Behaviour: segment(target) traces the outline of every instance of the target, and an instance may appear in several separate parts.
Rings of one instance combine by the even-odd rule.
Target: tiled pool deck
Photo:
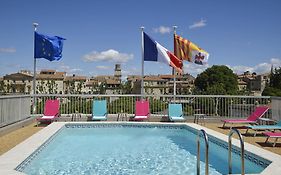
[[[56,122],[41,130],[12,149],[1,156],[0,157],[0,174],[4,174],[19,175],[19,174],[24,174],[14,169],[19,165],[45,142],[55,133],[62,127],[66,124],[81,126],[84,124],[92,124],[89,122]],[[272,162],[261,174],[280,174],[281,170],[281,156],[258,147],[247,143],[245,143],[245,150],[250,152],[258,156],[268,160]],[[172,125],[186,125],[191,127],[197,130],[204,129],[208,134],[227,142],[229,138],[225,135],[202,126],[192,123],[164,123],[146,122],[144,123],[139,123],[142,125],[146,124],[167,125],[167,126]],[[120,124],[121,122],[97,122],[99,123],[91,123],[93,124]],[[233,138],[232,144],[238,147],[240,146],[240,142]],[[124,124],[133,125],[138,125],[138,123],[132,122],[122,122]],[[268,162],[261,160],[260,164],[265,164]]]

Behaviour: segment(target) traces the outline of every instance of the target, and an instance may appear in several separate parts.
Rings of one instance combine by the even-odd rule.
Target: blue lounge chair
[[[93,103],[92,119],[93,120],[107,120],[107,105],[106,100],[94,100]]]
[[[168,114],[170,121],[183,121],[186,119],[183,116],[182,104],[169,104],[168,109],[169,113],[168,111],[169,114]]]
[[[273,125],[251,125],[247,126],[246,134],[247,134],[249,129],[251,129],[255,131],[254,136],[256,136],[257,132],[257,131],[262,130],[260,131],[265,130],[273,131],[276,130],[281,130],[281,119],[279,122]]]

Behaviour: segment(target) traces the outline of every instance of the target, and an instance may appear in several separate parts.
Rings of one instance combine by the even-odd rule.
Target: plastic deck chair
[[[92,119],[93,120],[107,120],[107,104],[106,100],[94,100],[93,103]]]
[[[273,131],[277,130],[281,130],[281,119],[279,122],[273,125],[251,125],[247,126],[246,134],[247,134],[249,129],[251,129],[255,131],[254,136],[256,136],[257,131],[265,130],[269,130]]]
[[[169,104],[168,107],[169,114],[168,114],[170,121],[183,121],[186,119],[183,116],[182,104]]]
[[[135,117],[132,119],[138,121],[142,121],[148,119],[150,115],[149,101],[141,100],[140,101],[136,101],[135,108]]]
[[[264,132],[263,134],[267,136],[267,138],[265,142],[266,144],[268,142],[269,138],[275,138],[275,140],[273,144],[273,147],[277,146],[276,145],[276,141],[277,143],[278,138],[281,138],[281,132]]]
[[[256,124],[259,118],[261,117],[268,111],[269,107],[265,106],[260,106],[256,107],[255,111],[251,113],[251,115],[246,119],[232,119],[222,120],[222,122],[224,122],[222,127],[224,128],[226,123],[237,124]]]
[[[42,117],[41,118],[37,118],[37,127],[39,122],[44,122],[49,121],[51,122],[57,119],[59,116],[60,115],[59,112],[60,105],[59,100],[47,100],[44,107],[44,113]]]

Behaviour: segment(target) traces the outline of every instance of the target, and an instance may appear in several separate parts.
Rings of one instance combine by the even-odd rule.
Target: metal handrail
[[[241,174],[244,175],[245,173],[244,156],[244,140],[240,132],[236,128],[232,128],[230,131],[228,139],[228,149],[229,147],[228,158],[229,174],[232,174],[232,162],[231,158],[232,142],[232,136],[235,132],[238,136],[240,141],[241,157]]]
[[[208,156],[209,150],[209,146],[208,137],[206,133],[203,129],[202,129],[198,131],[197,140],[197,175],[201,174],[200,173],[200,135],[201,131],[203,134],[203,138],[204,136],[206,150],[205,151],[205,175],[208,175],[209,173],[209,165],[208,161],[209,157],[208,158],[209,154]]]

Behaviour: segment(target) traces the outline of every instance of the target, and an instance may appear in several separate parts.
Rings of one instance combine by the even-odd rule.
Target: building
[[[165,95],[170,94],[171,96],[174,92],[174,76],[172,75],[156,75],[158,76],[152,75],[147,75],[146,77],[145,75],[143,79],[144,83],[144,94],[155,95]],[[192,90],[194,87],[194,82],[195,78],[189,74],[186,74],[182,75],[176,75],[176,94],[184,95],[191,94]],[[141,92],[141,76],[136,75],[132,75],[127,77],[127,83],[132,86],[131,87],[131,92],[134,94],[140,94]]]
[[[39,74],[36,74],[36,93],[39,94],[63,94],[64,90],[64,80],[66,76],[66,72],[57,72],[54,70],[41,70]]]
[[[269,83],[270,79],[270,73],[266,73],[264,74],[258,75],[254,72],[255,73],[249,73],[251,72],[247,71],[240,75],[238,75],[238,84],[239,90],[248,91],[249,93],[249,95],[260,96],[261,96],[262,93],[267,83]]]
[[[114,74],[115,80],[119,81],[121,84],[121,79],[122,75],[121,70],[121,65],[119,64],[115,64],[115,71],[114,69],[115,73]]]
[[[74,74],[71,76],[66,76],[63,81],[63,90],[64,94],[87,94],[91,92],[91,90],[89,86],[87,86],[87,81],[88,81],[86,76],[78,76]]]
[[[30,74],[30,72],[24,71],[20,71],[20,72],[7,75],[3,76],[1,86],[2,93],[6,93],[7,94],[11,93],[28,94],[32,93],[33,86],[32,81],[33,83],[33,75]]]

